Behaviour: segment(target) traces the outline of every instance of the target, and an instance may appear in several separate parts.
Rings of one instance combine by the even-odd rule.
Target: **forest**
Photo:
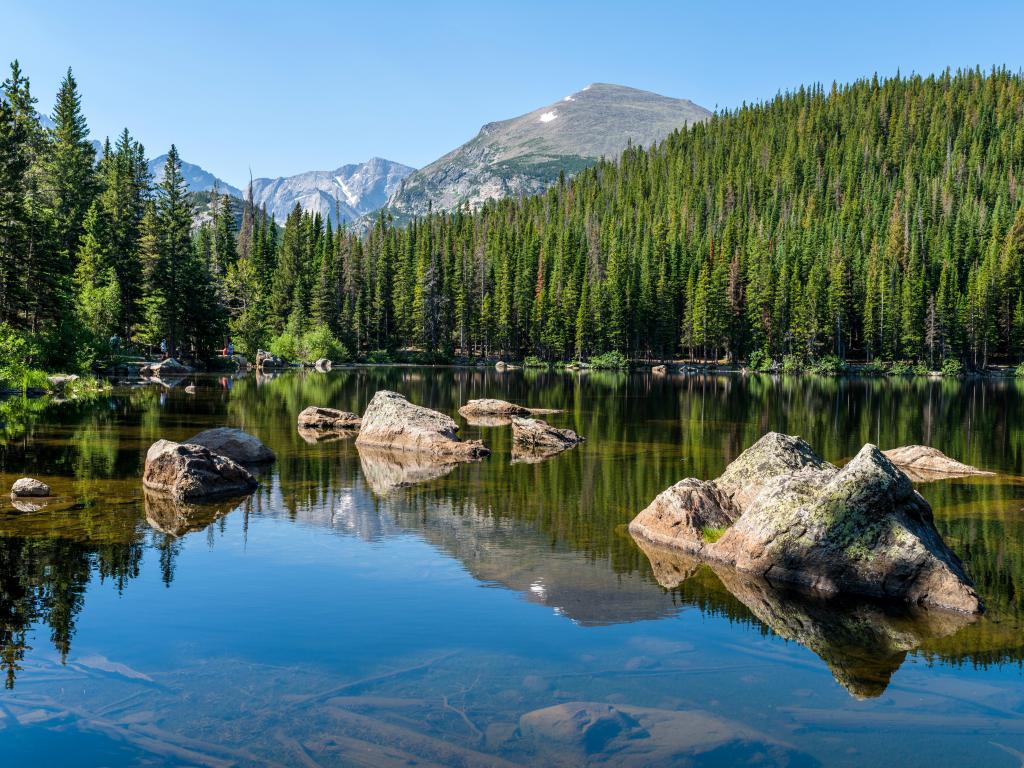
[[[282,224],[245,201],[239,224],[233,199],[214,193],[202,216],[182,177],[178,153],[172,145],[161,179],[148,178],[144,147],[126,130],[98,153],[92,147],[77,85],[70,69],[58,92],[49,127],[42,126],[27,77],[14,61],[0,97],[0,357],[54,369],[88,369],[128,349],[151,354],[163,341],[170,354],[199,362],[210,360],[229,340],[247,356],[265,347],[286,358],[383,359],[403,351],[428,361],[477,356],[568,362],[614,352],[632,360],[681,359],[745,361],[758,368],[772,361],[907,361],[935,368],[949,361],[977,370],[995,362],[1018,363],[1024,351],[1024,202],[1020,197],[1024,159],[1024,78],[1005,69],[863,79],[849,85],[811,86],[727,111],[675,133],[656,147],[633,146],[534,197],[493,201],[478,210],[439,211],[400,226],[383,210],[366,227],[339,226],[296,208]]]

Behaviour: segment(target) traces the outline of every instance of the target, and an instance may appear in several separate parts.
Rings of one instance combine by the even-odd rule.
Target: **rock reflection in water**
[[[456,463],[441,461],[426,454],[409,451],[399,451],[363,446],[357,446],[363,475],[373,492],[379,496],[386,496],[398,489],[430,481],[447,475],[456,467]]]
[[[203,530],[220,517],[228,514],[243,504],[248,497],[239,497],[214,501],[209,503],[199,504],[178,501],[168,494],[161,493],[146,489],[144,496],[146,521],[153,529],[174,537],[180,537],[191,532]]]
[[[354,439],[358,434],[358,429],[351,429],[345,430],[341,429],[328,431],[313,429],[305,427],[298,427],[297,432],[304,441],[309,444],[316,444],[334,442],[343,440]]]
[[[837,682],[859,699],[874,698],[884,693],[892,676],[900,667],[908,654],[931,640],[949,636],[977,620],[974,616],[944,611],[930,611],[866,600],[830,598],[778,587],[760,577],[744,574],[727,567],[704,563],[694,558],[636,539],[637,544],[650,561],[654,576],[665,589],[674,589],[705,567],[713,571],[726,590],[748,608],[757,620],[782,638],[799,643],[819,656],[828,666]]]

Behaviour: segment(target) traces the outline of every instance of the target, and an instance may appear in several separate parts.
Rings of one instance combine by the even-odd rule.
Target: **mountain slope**
[[[380,158],[372,158],[365,163],[344,165],[332,171],[312,171],[288,177],[254,179],[252,183],[254,203],[258,206],[265,205],[277,222],[282,224],[297,202],[305,211],[318,212],[325,218],[336,219],[336,207],[341,221],[351,222],[382,207],[404,178],[415,170],[411,167]]]
[[[387,204],[397,215],[423,215],[431,202],[435,209],[449,210],[467,202],[474,207],[491,198],[539,193],[556,180],[562,170],[569,176],[603,158],[617,158],[629,141],[646,147],[663,139],[676,128],[709,118],[712,113],[688,100],[676,99],[618,85],[592,84],[564,99],[515,118],[485,125],[475,138],[406,178]]]
[[[183,177],[190,192],[203,192],[212,190],[216,187],[221,194],[228,194],[234,197],[242,197],[242,191],[220,179],[200,166],[182,161],[181,168]],[[162,181],[167,155],[163,154],[148,161],[148,167],[153,179],[154,185]]]

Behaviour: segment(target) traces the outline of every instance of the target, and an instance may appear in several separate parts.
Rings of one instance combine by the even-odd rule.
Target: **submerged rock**
[[[142,481],[146,488],[168,494],[175,499],[181,501],[244,495],[255,489],[258,484],[255,478],[241,465],[200,445],[160,440],[151,446],[147,453]]]
[[[918,445],[910,445],[884,451],[885,456],[897,466],[915,482],[926,482],[952,477],[975,476],[990,476],[995,474],[960,462],[949,457],[933,447]]]
[[[733,462],[717,481],[686,480],[662,493],[629,524],[631,534],[769,579],[834,594],[847,593],[902,600],[924,606],[974,613],[983,610],[981,601],[957,556],[946,546],[934,526],[930,506],[913,488],[909,479],[873,445],[868,444],[841,470],[822,460],[802,439],[770,432]]]
[[[266,446],[257,438],[239,429],[222,427],[205,430],[184,442],[190,444],[204,446],[212,452],[228,458],[240,464],[260,464],[274,461],[276,457],[273,451]]]
[[[740,723],[697,709],[671,710],[595,701],[572,701],[528,712],[519,719],[518,738],[521,746],[531,752],[533,764],[553,766],[592,764],[625,766],[751,764],[781,765],[802,764],[800,753],[785,743]]]
[[[513,460],[528,461],[530,457],[540,461],[577,445],[585,440],[573,430],[553,427],[542,420],[516,417],[512,417]]]
[[[376,393],[365,411],[357,441],[357,445],[425,453],[437,457],[451,458],[457,460],[475,460],[489,455],[490,451],[480,440],[462,441],[456,435],[459,428],[452,418],[436,411],[409,403],[405,397],[395,392],[381,390]]]
[[[331,408],[316,406],[308,406],[298,416],[297,423],[300,430],[305,430],[327,432],[335,432],[349,430],[358,430],[361,425],[361,417],[353,413]]]
[[[12,486],[11,491],[12,497],[48,497],[50,494],[50,487],[46,484],[33,478],[24,477],[15,481]]]

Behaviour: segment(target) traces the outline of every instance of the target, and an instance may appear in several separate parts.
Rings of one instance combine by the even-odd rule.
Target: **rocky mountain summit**
[[[431,204],[435,210],[450,210],[466,203],[476,207],[489,199],[540,193],[557,180],[563,171],[568,177],[603,158],[616,159],[629,143],[646,146],[662,140],[674,130],[711,117],[711,113],[693,102],[617,85],[596,83],[553,103],[514,118],[486,124],[473,139],[404,179],[388,202],[388,208],[399,216],[423,215]]]

